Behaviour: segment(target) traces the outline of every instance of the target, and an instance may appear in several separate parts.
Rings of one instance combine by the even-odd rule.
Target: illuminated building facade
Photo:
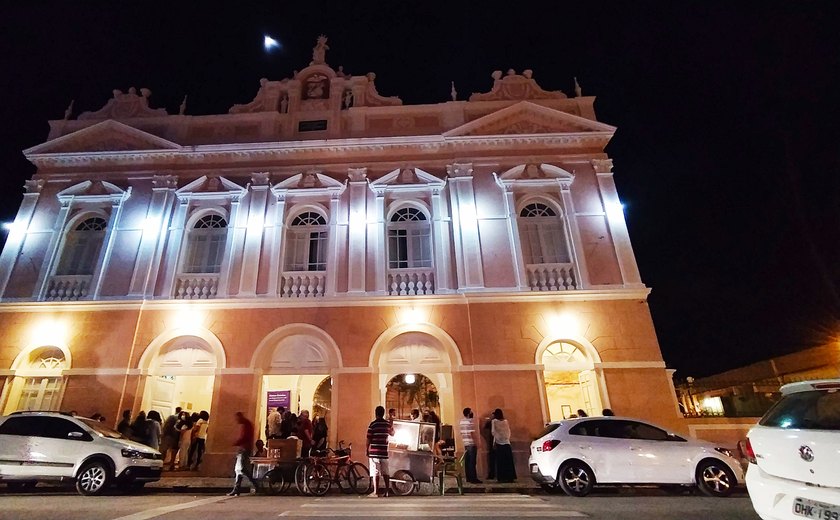
[[[228,114],[193,116],[149,108],[149,90],[117,91],[102,109],[51,122],[48,141],[23,152],[39,170],[26,184],[23,201],[0,258],[0,406],[4,414],[19,409],[58,409],[103,414],[115,424],[122,410],[209,410],[211,417],[205,473],[227,472],[236,410],[262,420],[268,393],[285,394],[293,410],[309,409],[328,418],[331,444],[342,438],[363,447],[365,429],[377,404],[437,408],[445,423],[456,424],[465,406],[483,416],[499,406],[511,422],[516,463],[525,464],[528,444],[548,420],[570,415],[580,408],[597,415],[604,408],[679,428],[674,389],[660,352],[613,177],[612,162],[604,151],[616,128],[595,120],[594,98],[541,89],[529,71],[494,73],[491,91],[444,103],[404,106],[399,98],[378,95],[372,74],[354,77],[332,69],[316,51],[309,66],[282,82],[263,79],[252,103],[232,106]],[[407,397],[407,374],[426,384],[423,401]]]

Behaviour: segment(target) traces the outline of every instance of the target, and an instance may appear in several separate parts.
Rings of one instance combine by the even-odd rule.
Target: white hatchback
[[[749,463],[746,481],[749,494],[755,510],[763,520],[801,519],[840,520],[840,379],[793,383],[781,387],[782,397],[748,433],[746,452]]]
[[[124,438],[117,432],[105,427],[96,421],[55,412],[17,412],[5,417],[0,417],[0,481],[12,488],[21,488],[33,485],[40,481],[73,481],[80,493],[86,495],[102,494],[112,483],[138,487],[147,482],[160,480],[162,468],[162,455],[156,450]]]
[[[640,484],[652,484],[685,486],[696,485],[705,493],[712,496],[728,496],[739,482],[743,482],[743,472],[739,462],[726,449],[707,442],[687,439],[651,424],[631,418],[615,417],[587,417],[549,423],[540,437],[531,443],[529,463],[531,477],[549,492],[564,492],[572,496],[584,496],[590,493],[595,485]]]

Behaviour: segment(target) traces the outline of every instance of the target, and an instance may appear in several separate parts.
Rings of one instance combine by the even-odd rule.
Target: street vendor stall
[[[402,494],[408,494],[413,491],[414,481],[432,483],[435,472],[435,456],[434,452],[435,432],[436,425],[433,423],[393,420],[394,435],[389,438],[389,467],[394,489]]]

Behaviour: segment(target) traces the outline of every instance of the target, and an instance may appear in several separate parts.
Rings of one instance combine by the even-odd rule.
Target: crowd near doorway
[[[304,374],[302,375],[267,375],[262,377],[262,391],[260,395],[260,408],[258,414],[259,420],[257,432],[261,437],[265,437],[266,419],[269,412],[279,406],[283,406],[287,410],[299,415],[302,410],[309,410],[311,420],[323,417],[330,424],[332,405],[332,377],[326,374]]]
[[[582,410],[591,416],[600,414],[602,405],[593,361],[584,350],[571,342],[559,341],[549,344],[542,354],[541,363],[544,367],[544,382],[550,422],[572,417]]]
[[[440,403],[440,395],[436,386],[428,377],[422,374],[407,373],[398,375],[390,379],[386,386],[385,400],[387,409],[395,409],[397,418],[411,420],[411,412],[416,409],[420,411],[421,418],[430,411],[434,411],[436,415],[441,416]]]

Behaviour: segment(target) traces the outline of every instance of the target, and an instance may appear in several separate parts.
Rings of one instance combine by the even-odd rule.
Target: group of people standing
[[[308,410],[302,410],[299,416],[282,406],[270,411],[267,417],[265,432],[267,439],[279,439],[296,438],[301,440],[301,457],[308,457],[311,451],[320,452],[326,449],[327,443],[328,428],[324,417],[315,417],[314,421],[310,420]]]
[[[147,413],[141,411],[132,422],[130,409],[124,411],[117,430],[125,437],[160,451],[164,457],[164,465],[168,464],[171,471],[176,470],[176,465],[181,470],[198,469],[205,451],[210,416],[207,411],[189,413],[176,406],[175,412],[164,421],[158,411],[152,410]]]

